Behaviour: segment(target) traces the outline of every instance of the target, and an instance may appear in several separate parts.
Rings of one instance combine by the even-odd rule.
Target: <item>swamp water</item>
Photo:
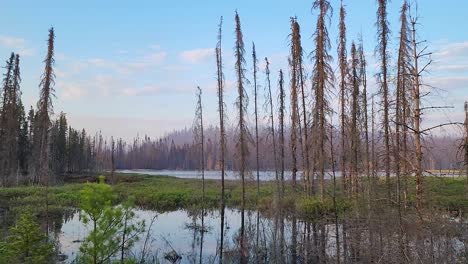
[[[403,235],[398,232],[400,228],[397,220],[391,217],[374,216],[369,223],[365,218],[348,219],[335,226],[333,216],[316,223],[302,221],[295,217],[266,216],[254,211],[245,211],[244,244],[241,248],[241,211],[236,209],[225,209],[224,242],[224,263],[239,263],[241,252],[245,252],[249,263],[336,263],[338,258],[341,262],[354,263],[368,263],[372,260],[381,263],[401,263],[406,259],[408,263],[466,263],[468,255],[468,238],[467,225],[444,217],[438,218],[421,228],[416,227],[411,218],[401,225],[405,231]],[[205,212],[203,229],[201,225],[201,217],[200,213],[183,210],[162,213],[146,210],[135,210],[137,220],[144,220],[148,229],[154,217],[150,230],[141,234],[139,239],[127,254],[138,258],[144,250],[147,254],[147,259],[155,263],[219,263],[220,227],[220,214],[218,210]],[[68,257],[63,263],[73,263],[81,243],[91,229],[79,220],[79,212],[76,211],[66,217],[60,227],[55,233],[61,253]],[[175,262],[168,260],[168,255],[181,257]],[[335,242],[338,233],[339,245]]]

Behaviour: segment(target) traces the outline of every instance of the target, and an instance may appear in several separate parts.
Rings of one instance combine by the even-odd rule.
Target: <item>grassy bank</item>
[[[161,211],[169,211],[184,208],[193,208],[202,206],[201,180],[195,179],[183,179],[166,176],[119,174],[114,189],[121,202],[131,196],[134,197],[136,206],[146,209]],[[82,188],[84,183],[76,182],[74,183],[66,183],[59,186],[49,187],[47,192],[46,187],[38,186],[27,186],[0,189],[0,208],[14,212],[28,208],[41,215],[45,213],[47,201],[49,214],[60,214],[67,208],[77,207],[79,203],[79,192]],[[456,211],[461,210],[465,212],[468,210],[468,201],[465,190],[466,178],[446,178],[424,177],[424,196],[426,207],[444,210]],[[333,212],[332,193],[331,184],[328,184],[327,194],[323,202],[317,197],[306,198],[300,191],[294,192],[292,188],[288,186],[283,203],[284,208],[297,211],[306,217],[316,217]],[[258,209],[265,211],[271,208],[276,198],[275,193],[276,187],[274,182],[261,182],[259,195],[257,204],[257,191],[255,182],[251,182],[246,186],[247,196],[247,205],[249,209]],[[217,208],[220,203],[220,180],[205,180],[205,186],[206,194],[203,203],[207,208]],[[239,181],[226,181],[226,206],[231,207],[238,207],[241,202],[241,185]],[[343,212],[353,206],[359,206],[366,202],[364,194],[357,202],[352,202],[343,196],[339,188],[337,196],[338,209]],[[375,197],[385,197],[386,191],[386,185],[384,179],[379,179],[376,184],[376,190]],[[412,206],[414,199],[414,178],[408,177],[408,206]],[[394,187],[396,179],[392,178],[391,186]],[[94,178],[86,177],[88,181]]]

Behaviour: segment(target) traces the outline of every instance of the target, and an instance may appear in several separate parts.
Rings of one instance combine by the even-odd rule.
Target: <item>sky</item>
[[[296,16],[301,26],[302,42],[307,55],[313,48],[312,38],[317,12],[311,9],[313,0],[277,1],[268,0],[146,1],[89,0],[75,1],[4,1],[0,11],[0,57],[5,61],[11,52],[20,53],[21,61],[23,102],[27,108],[36,104],[39,92],[38,84],[44,67],[43,62],[47,49],[46,43],[48,30],[52,25],[55,29],[55,69],[56,77],[54,107],[54,113],[65,112],[72,127],[83,128],[92,133],[100,130],[104,135],[129,139],[138,134],[159,137],[172,130],[190,127],[193,121],[196,87],[202,88],[206,124],[217,125],[216,68],[214,51],[220,17],[223,16],[223,41],[224,71],[226,78],[226,103],[231,123],[234,119],[235,85],[233,51],[235,36],[234,16],[236,9],[240,16],[246,51],[247,78],[251,80],[251,45],[255,42],[258,59],[268,57],[271,63],[272,81],[276,90],[278,70],[283,69],[289,79],[287,63],[290,16]],[[425,106],[455,106],[442,111],[430,111],[423,116],[423,124],[427,127],[439,122],[463,120],[463,102],[468,99],[468,32],[464,27],[468,1],[452,0],[420,0],[418,8],[419,20],[419,39],[426,40],[433,61],[424,77],[424,82],[436,88],[424,101]],[[377,6],[375,0],[343,0],[347,13],[347,32],[348,46],[362,34],[369,65],[368,74],[371,93],[376,90],[374,75],[378,65],[374,53],[376,43],[375,14]],[[390,41],[391,63],[395,65],[399,26],[399,11],[402,1],[391,0],[388,7],[390,26],[392,33]],[[336,70],[336,45],[340,0],[331,0],[333,14],[328,25],[332,47],[330,53],[334,58],[333,66]],[[247,85],[250,96],[250,109],[253,104],[252,85]],[[263,72],[259,77],[258,83],[264,88],[265,78]],[[331,92],[331,102],[337,102],[336,91]]]

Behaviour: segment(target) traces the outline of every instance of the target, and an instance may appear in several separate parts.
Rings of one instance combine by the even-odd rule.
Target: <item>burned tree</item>
[[[347,133],[346,129],[347,125],[346,105],[347,89],[347,83],[346,79],[348,74],[347,58],[346,43],[346,29],[345,20],[346,12],[344,8],[342,1],[341,4],[340,11],[339,30],[338,53],[338,57],[340,73],[340,120],[341,136],[340,134],[341,142],[341,158],[340,167],[342,178],[343,190],[347,191],[347,184],[346,165],[347,149],[346,145],[347,139]]]
[[[291,56],[290,63],[293,65],[290,67],[295,68],[297,81],[295,81],[297,88],[300,92],[301,103],[297,103],[299,109],[298,114],[298,122],[297,127],[300,133],[299,139],[301,146],[302,165],[304,188],[306,193],[310,194],[311,188],[310,169],[309,136],[309,127],[306,106],[306,99],[303,68],[303,51],[301,43],[300,26],[295,17],[291,22],[292,24],[291,47]],[[301,126],[301,116],[302,118],[302,129]]]
[[[298,33],[295,27],[296,22],[295,18],[291,18],[291,31],[292,29],[291,38],[291,53],[289,59],[290,72],[291,76],[290,87],[291,118],[290,139],[291,156],[292,160],[291,168],[292,174],[292,184],[295,189],[296,185],[297,175],[298,168],[297,163],[297,145],[300,136],[299,132],[300,120],[299,116],[298,95],[299,72],[298,68],[297,51],[298,47],[294,43]]]
[[[48,50],[46,58],[44,61],[45,65],[44,72],[40,85],[40,98],[37,107],[38,109],[35,118],[33,155],[36,161],[35,162],[33,178],[33,183],[42,183],[48,185],[52,181],[49,169],[49,138],[50,116],[53,110],[52,102],[52,98],[54,95],[54,91],[53,87],[55,83],[54,79],[55,77],[53,66],[55,61],[54,58],[54,40],[55,36],[53,27],[49,31],[48,46]]]
[[[388,47],[388,40],[390,33],[389,24],[387,18],[387,0],[378,0],[377,20],[376,24],[377,28],[378,43],[376,48],[380,61],[380,72],[378,75],[378,81],[382,98],[383,115],[384,149],[384,167],[387,186],[387,197],[389,200],[391,195],[390,184],[390,135],[389,118],[390,104],[389,100],[388,73],[389,56]]]
[[[279,158],[280,168],[281,190],[279,195],[280,197],[280,201],[281,203],[284,196],[285,182],[284,176],[285,170],[285,102],[284,79],[283,72],[281,69],[279,72],[278,86],[279,90],[278,105],[279,109],[278,113],[279,121],[279,138],[280,156]]]
[[[399,207],[401,203],[401,174],[403,174],[404,179],[404,188],[403,195],[405,202],[407,195],[407,180],[409,172],[408,168],[409,166],[407,162],[408,158],[408,148],[407,144],[408,130],[408,114],[409,110],[408,105],[408,91],[410,91],[412,82],[411,77],[411,65],[410,61],[411,57],[410,36],[410,32],[407,14],[408,10],[408,4],[405,0],[400,12],[400,20],[401,24],[400,31],[400,40],[398,53],[397,72],[396,94],[395,119],[395,148],[394,152],[395,166],[395,171],[397,178],[397,200]]]
[[[274,158],[275,177],[277,189],[277,193],[279,194],[280,192],[279,175],[278,176],[277,157],[276,141],[275,130],[274,117],[273,104],[273,100],[271,88],[270,71],[269,66],[269,62],[267,58],[265,58],[265,67],[266,81],[267,83],[265,87],[266,89],[265,96],[266,98],[264,106],[266,110],[269,114],[268,119],[269,123],[269,129],[268,133],[271,135],[272,139],[273,154]]]
[[[328,90],[333,86],[333,70],[330,65],[332,58],[328,53],[330,46],[330,41],[326,24],[327,17],[329,20],[332,9],[328,0],[316,0],[313,5],[313,9],[318,9],[319,14],[315,31],[314,36],[315,49],[312,55],[313,64],[312,79],[312,88],[315,98],[313,113],[313,125],[314,137],[313,141],[315,146],[314,151],[314,166],[318,171],[318,175],[320,182],[320,196],[323,200],[325,191],[324,186],[326,155],[325,143],[327,138],[326,132],[327,128],[327,115],[329,112],[329,103],[327,99]]]
[[[237,89],[238,95],[236,103],[238,114],[238,125],[239,136],[237,144],[237,148],[239,172],[242,183],[242,189],[241,208],[245,209],[245,179],[247,170],[248,142],[248,131],[246,117],[247,119],[247,110],[248,98],[245,89],[245,85],[247,81],[245,77],[245,60],[244,55],[245,51],[244,47],[243,36],[241,29],[240,19],[237,11],[235,16],[236,28],[235,32],[236,36],[236,39],[234,51],[235,59],[235,70],[237,82]],[[242,210],[241,217],[240,249],[241,263],[247,263],[247,259],[248,253],[246,248],[245,235],[245,219],[244,211]]]
[[[351,46],[351,68],[350,81],[352,88],[351,111],[350,138],[351,136],[351,158],[350,162],[351,166],[351,190],[354,195],[357,195],[359,188],[359,179],[360,151],[360,132],[358,123],[360,114],[359,108],[359,102],[360,94],[359,92],[360,82],[358,73],[359,61],[356,47],[354,41]]]
[[[224,230],[225,197],[225,162],[226,140],[225,126],[224,99],[224,77],[223,73],[222,52],[221,46],[222,42],[222,23],[223,19],[221,16],[220,20],[217,39],[217,43],[215,51],[217,68],[217,87],[218,103],[219,121],[220,143],[220,161],[219,159],[221,174],[221,213],[220,232],[219,263],[223,263]]]
[[[260,179],[259,173],[260,175],[259,150],[259,142],[258,121],[258,105],[257,74],[258,68],[257,64],[258,62],[255,48],[255,44],[253,42],[252,47],[252,52],[253,70],[254,92],[254,101],[255,123],[255,131],[256,163],[256,167],[257,189],[257,196],[259,196],[260,182],[259,177]]]

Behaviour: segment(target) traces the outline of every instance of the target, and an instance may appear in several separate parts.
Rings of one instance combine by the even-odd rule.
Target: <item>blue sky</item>
[[[227,88],[226,103],[229,110],[233,111],[235,94],[233,73],[234,19],[235,10],[239,11],[246,47],[247,70],[251,70],[250,56],[252,40],[256,43],[258,58],[270,57],[275,85],[278,69],[283,68],[287,73],[288,35],[290,30],[289,17],[297,16],[302,28],[303,43],[306,53],[312,50],[312,34],[317,14],[311,11],[312,1],[269,1],[265,0],[215,1],[82,1],[10,1],[2,3],[0,13],[0,58],[7,59],[11,50],[22,55],[22,86],[24,103],[28,106],[37,102],[39,80],[43,67],[42,61],[45,55],[48,28],[54,25],[56,32],[56,98],[54,102],[55,112],[66,112],[72,126],[79,128],[83,127],[93,132],[101,129],[104,134],[130,138],[138,133],[159,136],[170,130],[190,126],[193,118],[196,85],[200,85],[204,91],[204,99],[206,118],[210,123],[217,124],[214,49],[216,42],[217,27],[220,16],[224,16],[223,35],[223,53]],[[455,105],[455,109],[427,114],[425,120],[427,125],[448,119],[455,121],[462,121],[462,104],[468,97],[468,33],[464,27],[468,2],[456,0],[424,0],[419,3],[420,38],[427,40],[434,62],[424,81],[439,88],[425,101],[426,105]],[[372,76],[375,72],[373,53],[375,42],[375,22],[376,0],[346,0],[345,4],[347,9],[348,44],[362,32],[365,48],[372,66],[368,68],[371,88],[375,88]],[[390,45],[393,51],[397,48],[398,18],[401,1],[392,0],[388,9],[392,36]],[[337,26],[340,0],[331,0],[334,11],[329,29],[332,42],[331,54],[336,58],[336,48]],[[263,73],[258,82],[264,84]],[[247,77],[251,79],[249,71]]]

